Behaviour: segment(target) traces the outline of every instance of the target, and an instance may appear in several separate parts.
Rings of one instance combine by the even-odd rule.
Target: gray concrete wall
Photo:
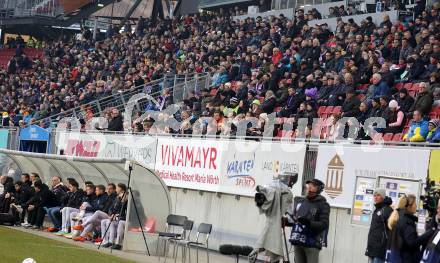
[[[238,200],[232,195],[223,194],[219,196],[215,193],[203,192],[202,196],[198,191],[188,190],[185,193],[183,189],[171,188],[170,192],[173,204],[173,209],[174,213],[184,215],[195,221],[196,227],[200,222],[204,222],[213,224],[213,231],[210,241],[210,249],[218,250],[219,244],[237,244],[254,246],[257,237],[264,225],[265,217],[259,214],[252,197],[242,197]],[[331,208],[330,225],[328,240],[328,247],[323,249],[320,256],[320,263],[336,263],[347,262],[366,263],[368,259],[364,256],[367,240],[368,228],[364,227],[351,225],[350,220],[349,209]],[[287,234],[291,234],[289,229]]]

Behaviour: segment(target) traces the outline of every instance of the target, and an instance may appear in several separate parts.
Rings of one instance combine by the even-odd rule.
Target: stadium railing
[[[122,112],[126,107],[127,103],[133,95],[141,93],[149,94],[152,97],[156,99],[160,96],[162,91],[167,87],[173,95],[174,103],[178,103],[187,98],[190,92],[196,92],[209,87],[211,79],[210,75],[207,72],[202,74],[170,75],[171,74],[166,75],[162,78],[139,86],[133,87],[128,90],[122,90],[117,93],[104,97],[54,115],[49,116],[39,120],[50,119],[51,127],[55,127],[58,121],[64,118],[69,117],[78,118],[82,109],[82,107],[91,108],[94,117],[102,116],[105,109],[112,108],[116,108]],[[137,111],[142,111],[148,103],[148,99],[144,99],[137,102],[136,107]]]

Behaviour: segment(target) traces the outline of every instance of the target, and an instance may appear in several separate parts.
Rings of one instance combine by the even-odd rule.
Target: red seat
[[[358,97],[360,101],[363,101],[366,95],[364,94],[360,94],[356,96]]]
[[[413,83],[405,83],[404,86],[404,88],[408,89],[406,90],[411,90]]]
[[[332,112],[332,114],[340,114],[341,112],[341,106],[335,106]]]
[[[334,107],[332,106],[327,106],[325,112],[323,113],[323,117],[325,118],[330,116],[333,112]]]
[[[383,140],[383,134],[381,133],[376,133],[372,136],[372,140],[373,142],[377,142],[381,141],[382,138]]]
[[[402,141],[403,137],[403,134],[401,133],[398,133],[394,134],[392,141],[398,142]]]
[[[383,137],[384,141],[392,141],[394,134],[392,133],[386,133]]]
[[[419,89],[419,83],[415,83],[411,86],[411,90],[418,91]]]
[[[318,116],[320,116],[325,112],[326,108],[326,106],[321,106],[319,107],[317,112]]]
[[[404,83],[397,83],[395,86],[397,90],[399,90],[403,88],[404,87]]]

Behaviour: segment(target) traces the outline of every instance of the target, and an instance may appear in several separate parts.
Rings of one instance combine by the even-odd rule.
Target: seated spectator
[[[403,111],[401,111],[399,106],[396,100],[391,100],[389,103],[389,114],[390,112],[389,118],[387,122],[387,127],[385,131],[385,133],[393,133],[393,134],[397,133],[401,133],[405,125],[405,115]]]
[[[385,96],[390,96],[390,89],[386,82],[383,80],[380,74],[376,73],[377,74],[373,74],[372,80],[373,92],[373,98],[375,98]]]
[[[369,138],[365,132],[364,128],[363,127],[364,124],[367,119],[370,118],[370,114],[371,114],[367,103],[366,102],[362,102],[359,107],[359,112],[358,110],[357,116],[355,116],[360,125],[358,132],[357,140],[365,140],[369,139]]]
[[[414,103],[414,98],[412,97],[408,94],[408,90],[406,88],[402,88],[398,93],[398,96],[396,96],[396,100],[399,106],[400,106],[400,110],[401,110],[405,113],[409,113],[412,106]]]
[[[109,212],[110,218],[102,220],[101,223],[102,239],[103,237],[102,246],[105,247],[112,247],[112,249],[120,250],[122,247],[122,243],[124,236],[126,218],[127,208],[127,203],[128,197],[126,193],[127,189],[126,184],[118,184],[116,189],[117,197],[114,202]]]
[[[430,120],[428,126],[428,134],[426,140],[427,142],[434,143],[440,143],[440,134],[439,121],[434,119],[432,120]]]
[[[360,100],[356,97],[354,89],[348,89],[346,92],[346,98],[342,106],[342,110],[341,117],[354,117],[358,115],[359,108],[360,104]]]
[[[413,119],[410,126],[408,133],[403,137],[403,140],[409,142],[424,142],[428,134],[428,121],[424,120],[423,121],[422,113],[416,110],[413,114]]]
[[[6,176],[4,175],[0,177],[0,182],[3,186],[3,192],[0,196],[0,213],[7,213],[9,212],[10,204],[12,203],[12,199],[14,192],[15,194],[15,189],[12,177]]]
[[[324,135],[324,137],[331,141],[342,138],[344,131],[344,125],[341,125],[340,121],[339,123],[340,118],[341,118],[339,114],[334,114],[327,120],[330,124],[330,126],[327,126],[326,131]]]
[[[276,99],[274,95],[273,91],[269,90],[266,92],[265,99],[261,105],[260,107],[261,107],[262,112],[269,114],[273,112],[275,108],[276,104]]]
[[[429,115],[430,112],[433,104],[433,95],[430,91],[430,89],[428,83],[424,82],[420,82],[419,85],[419,92],[416,97],[414,103],[410,109],[410,112],[416,111],[420,112],[423,116]]]

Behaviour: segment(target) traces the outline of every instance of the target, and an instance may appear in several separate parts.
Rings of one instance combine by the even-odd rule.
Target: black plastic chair
[[[167,241],[171,238],[176,238],[182,236],[184,232],[183,227],[184,224],[187,219],[187,217],[178,215],[171,214],[167,216],[167,219],[165,232],[158,232],[158,237],[156,249],[156,253],[158,256],[160,261],[160,255],[158,250],[159,248],[159,243],[162,239],[163,240],[165,241],[164,248],[164,256],[166,259],[167,255],[166,253],[167,251]]]

